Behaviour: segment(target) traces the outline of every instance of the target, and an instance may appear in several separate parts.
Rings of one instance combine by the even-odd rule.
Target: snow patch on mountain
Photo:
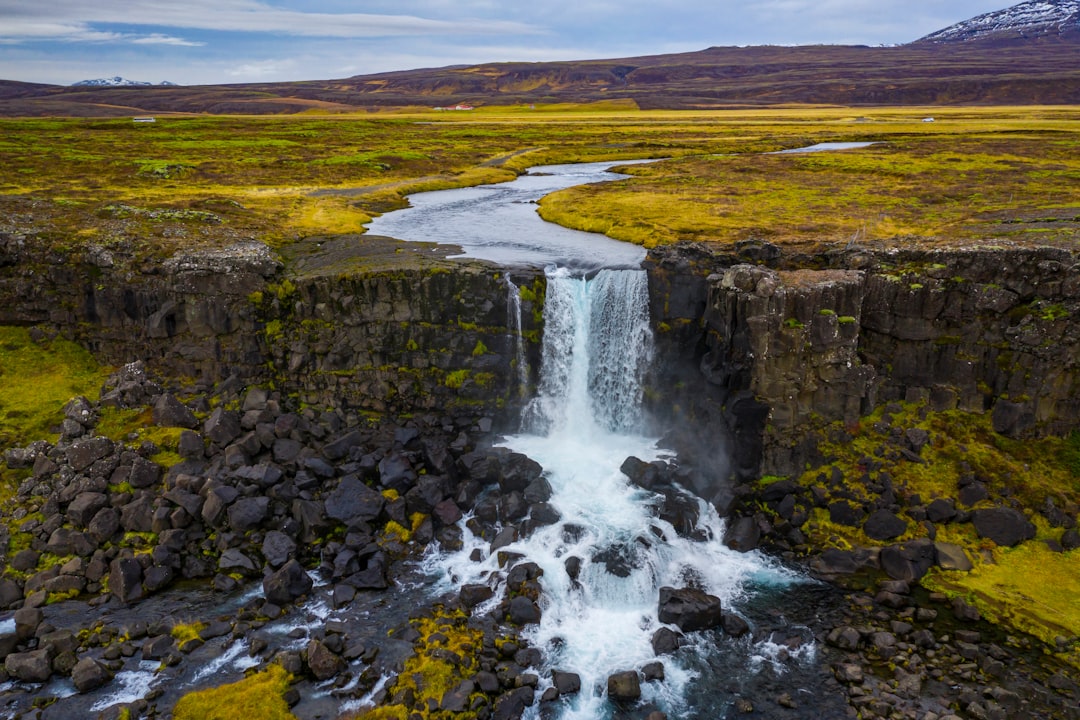
[[[143,81],[130,80],[119,76],[115,76],[111,78],[104,78],[85,80],[74,83],[72,87],[115,87],[138,86],[153,86],[154,83]],[[177,84],[167,81],[163,81],[157,85],[166,86],[174,86]]]
[[[1055,35],[1071,30],[1080,32],[1080,0],[1029,0],[999,11],[984,14],[956,24],[921,38],[921,41],[936,42],[979,39],[991,36],[1007,34],[1015,36],[1032,37],[1040,35]]]

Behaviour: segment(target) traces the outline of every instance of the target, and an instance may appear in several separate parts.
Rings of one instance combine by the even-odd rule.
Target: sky
[[[1013,4],[1006,0],[549,0],[133,0],[0,0],[0,79],[62,84],[117,75],[137,81],[207,84],[329,79],[396,70],[491,62],[601,59],[698,50],[712,46],[834,44],[888,45],[908,42],[954,23]]]

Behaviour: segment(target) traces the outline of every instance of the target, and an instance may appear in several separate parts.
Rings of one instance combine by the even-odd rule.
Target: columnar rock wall
[[[115,366],[141,359],[161,375],[208,387],[233,377],[241,385],[272,382],[284,395],[305,403],[395,413],[435,410],[482,415],[510,414],[522,397],[516,366],[515,336],[508,330],[507,285],[499,268],[478,263],[427,259],[383,247],[395,241],[372,241],[384,252],[377,267],[367,268],[354,257],[346,272],[337,266],[299,274],[288,268],[263,244],[252,243],[176,256],[158,264],[100,250],[44,254],[22,237],[0,236],[0,324],[33,325],[56,330],[90,348],[101,361]],[[536,361],[539,333],[531,301],[522,306],[526,352]],[[542,284],[542,274],[520,281]]]
[[[798,473],[814,455],[820,431],[833,421],[853,422],[880,402],[891,400],[929,401],[935,408],[992,412],[995,430],[1014,437],[1070,431],[1080,426],[1080,333],[1074,320],[1080,316],[1080,266],[1075,253],[1053,248],[1007,248],[874,253],[854,252],[811,258],[787,258],[755,249],[756,257],[716,255],[710,267],[698,248],[656,252],[650,261],[658,286],[679,284],[695,290],[696,299],[686,299],[676,307],[654,307],[656,322],[664,329],[680,326],[681,333],[660,332],[662,354],[680,356],[661,367],[662,382],[676,388],[673,415],[691,429],[695,446],[713,437],[717,452],[728,451],[736,477]],[[690,371],[685,353],[696,344],[697,369]]]

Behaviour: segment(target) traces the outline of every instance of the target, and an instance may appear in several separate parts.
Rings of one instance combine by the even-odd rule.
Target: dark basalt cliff
[[[697,247],[675,247],[652,252],[650,260],[663,365],[658,368],[659,393],[672,389],[665,403],[688,429],[681,440],[699,455],[727,451],[733,459],[732,473],[741,478],[797,474],[813,458],[825,427],[837,421],[851,424],[881,402],[903,400],[929,403],[933,408],[992,413],[993,429],[1012,437],[1067,433],[1080,422],[1080,332],[1072,320],[1080,311],[1080,260],[1074,252],[1053,248],[984,248],[955,250],[870,252],[854,250],[818,258],[785,259],[777,248],[750,244],[730,254],[714,254]]]
[[[879,404],[901,399],[991,414],[995,430],[1013,437],[1066,433],[1080,425],[1080,331],[1072,320],[1080,314],[1080,261],[1074,251],[1007,247],[921,251],[869,251],[855,248],[820,257],[788,257],[769,244],[746,243],[730,248],[684,245],[653,250],[646,264],[659,352],[651,388],[652,409],[681,453],[704,470],[700,492],[717,500],[718,478],[798,473],[812,459],[828,425],[853,422]],[[451,261],[431,247],[376,238],[344,238],[299,244],[278,259],[265,246],[254,244],[139,264],[100,250],[46,258],[33,255],[18,236],[6,236],[0,246],[0,323],[56,327],[114,365],[142,359],[160,373],[208,387],[231,378],[243,384],[269,383],[301,403],[395,414],[441,410],[476,416],[515,418],[523,393],[515,366],[517,334],[511,331],[505,269],[470,261]],[[530,288],[523,306],[523,345],[531,372],[537,372],[543,280],[537,271],[514,271],[516,283]]]
[[[162,376],[180,378],[207,388],[231,378],[240,385],[271,383],[285,395],[307,404],[398,414],[434,409],[490,417],[515,406],[521,395],[516,378],[514,339],[508,328],[506,271],[483,263],[445,260],[447,251],[380,238],[347,238],[305,243],[284,252],[285,264],[259,243],[175,256],[161,263],[137,262],[100,249],[43,258],[18,236],[0,237],[0,323],[55,328],[91,349],[102,362],[117,365],[141,359]],[[535,355],[538,335],[531,302],[524,302],[523,319],[526,351]],[[527,286],[533,271],[514,275]]]

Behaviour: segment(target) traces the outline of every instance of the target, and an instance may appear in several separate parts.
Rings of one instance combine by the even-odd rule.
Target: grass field
[[[668,158],[662,163],[633,167],[631,180],[567,190],[545,198],[540,212],[550,220],[650,246],[685,239],[728,242],[752,237],[787,243],[873,242],[900,245],[925,241],[1013,240],[1018,242],[1075,243],[1080,210],[1080,107],[847,109],[806,107],[760,111],[640,111],[613,103],[592,106],[512,107],[465,113],[422,112],[324,116],[226,117],[162,117],[150,125],[127,120],[47,119],[0,120],[0,230],[32,232],[39,241],[65,250],[89,244],[165,256],[181,247],[222,245],[253,237],[277,246],[310,235],[356,233],[372,214],[401,206],[407,192],[506,180],[535,164],[609,159]],[[872,147],[828,154],[770,155],[762,153],[828,141],[874,141]]]

